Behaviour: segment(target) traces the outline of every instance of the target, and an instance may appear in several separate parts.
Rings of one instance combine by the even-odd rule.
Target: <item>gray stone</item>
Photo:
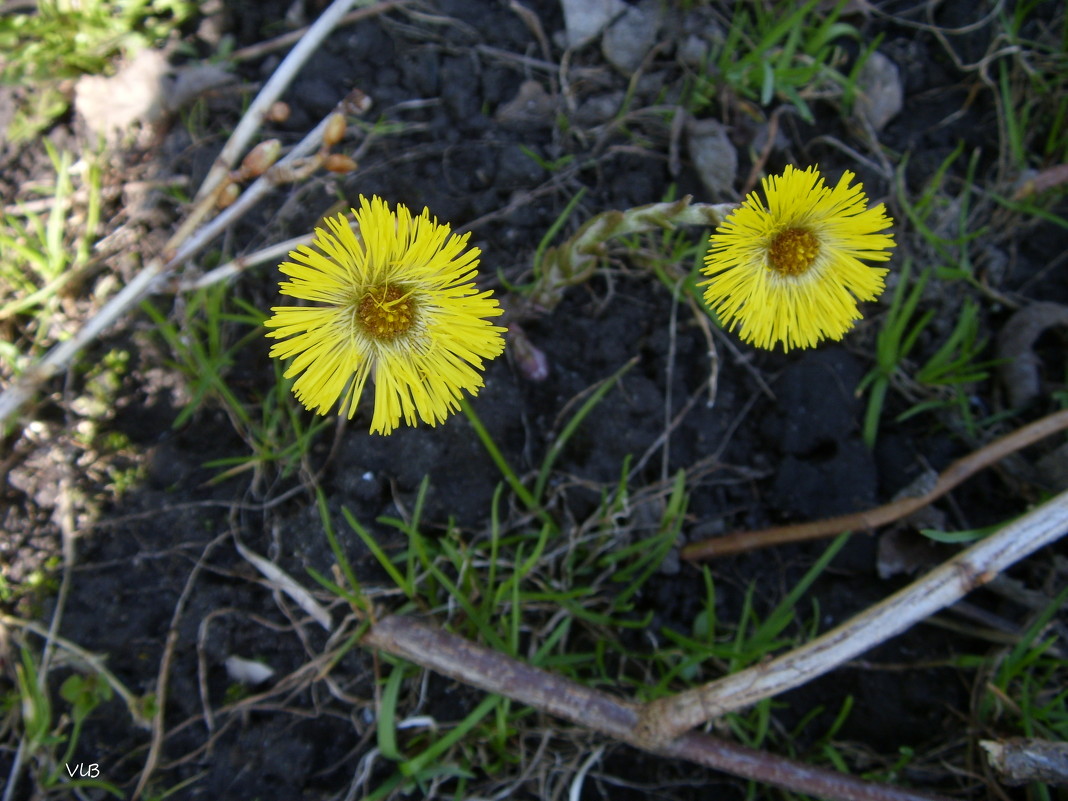
[[[709,194],[709,199],[713,202],[721,202],[729,200],[733,195],[733,186],[737,174],[738,160],[736,149],[729,140],[725,126],[716,120],[691,120],[687,126],[687,141],[690,157],[701,180]]]
[[[574,115],[574,122],[580,125],[588,127],[602,124],[613,118],[619,111],[623,102],[625,94],[622,90],[605,93],[590,96],[580,104]]]
[[[630,7],[607,28],[602,39],[602,51],[607,61],[623,73],[629,75],[638,69],[646,55],[655,44],[660,23],[660,8],[654,3],[644,2],[637,6]]]
[[[701,37],[695,34],[690,34],[679,44],[676,55],[679,62],[692,69],[700,69],[706,66],[710,48],[709,43]]]
[[[726,41],[726,32],[714,21],[705,22],[694,20],[685,20],[683,30],[679,35],[679,43],[676,53],[677,60],[685,66],[695,70],[702,70],[708,67],[710,53],[718,50]],[[683,32],[687,33],[683,39]]]
[[[578,48],[594,40],[607,26],[615,18],[627,10],[628,6],[621,0],[560,0],[564,14],[567,40],[567,47]]]
[[[903,109],[904,90],[897,65],[882,53],[875,51],[870,56],[861,69],[857,79],[858,96],[854,108],[855,115],[869,124],[877,133]]]

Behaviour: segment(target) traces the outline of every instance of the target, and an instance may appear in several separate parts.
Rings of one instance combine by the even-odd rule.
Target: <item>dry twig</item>
[[[869,510],[801,524],[775,527],[754,531],[744,531],[711,538],[687,545],[681,551],[682,558],[697,561],[777,545],[830,537],[846,531],[869,531],[905,517],[930,504],[980,470],[1027,446],[1068,427],[1068,410],[1063,410],[1040,419],[996,440],[951,464],[938,478],[931,490],[920,496],[902,498]]]
[[[319,47],[321,43],[337,26],[354,4],[367,5],[370,0],[334,0],[330,7],[326,9],[306,31],[283,61],[251,104],[231,135],[199,189],[195,199],[198,203],[208,197],[221,185],[252,137],[262,124],[262,119],[270,107],[295,77],[301,67]]]

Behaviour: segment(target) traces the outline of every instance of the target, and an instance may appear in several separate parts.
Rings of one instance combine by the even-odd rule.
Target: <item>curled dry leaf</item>
[[[1008,396],[1010,407],[1019,409],[1026,406],[1042,394],[1041,371],[1041,361],[1033,349],[1040,336],[1051,327],[1068,327],[1068,306],[1048,302],[1034,304],[1018,310],[1003,327],[997,338],[998,374]]]

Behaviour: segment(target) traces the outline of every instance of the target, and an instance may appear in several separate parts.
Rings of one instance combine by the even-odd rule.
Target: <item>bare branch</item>
[[[996,440],[953,463],[941,473],[931,490],[921,496],[907,497],[865,511],[793,525],[773,527],[756,531],[745,531],[714,537],[687,545],[681,551],[681,558],[698,561],[770,546],[830,537],[846,531],[868,531],[903,518],[928,505],[980,470],[1027,446],[1068,427],[1068,410],[1063,410],[1040,419]]]
[[[809,766],[700,733],[690,733],[657,747],[639,740],[635,735],[641,707],[532,666],[407,616],[393,615],[380,620],[362,637],[362,644],[398,656],[469,685],[516,700],[547,713],[665,757],[684,759],[727,773],[835,801],[928,801],[939,798],[907,789],[869,782],[844,774]]]

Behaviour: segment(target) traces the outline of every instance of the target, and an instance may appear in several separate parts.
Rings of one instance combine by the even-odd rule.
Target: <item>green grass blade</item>
[[[494,441],[492,437],[466,399],[461,398],[459,402],[462,409],[474,429],[480,441],[498,468],[505,480],[526,507],[543,521],[557,528],[554,520],[542,509],[533,495],[522,483],[518,476],[508,463]]]
[[[486,698],[455,727],[420,754],[401,765],[402,772],[409,776],[417,776],[427,770],[428,767],[438,761],[445,752],[464,737],[502,701],[501,696],[491,695]]]
[[[390,673],[380,699],[376,731],[378,748],[382,755],[390,760],[400,762],[403,757],[398,747],[396,734],[397,718],[397,701],[404,676],[405,670],[403,666],[397,665]]]
[[[409,599],[414,599],[416,594],[415,589],[411,581],[404,576],[389,557],[385,553],[374,538],[346,508],[342,508],[342,513],[348,524],[370,550],[372,554],[394,582],[405,594]]]

